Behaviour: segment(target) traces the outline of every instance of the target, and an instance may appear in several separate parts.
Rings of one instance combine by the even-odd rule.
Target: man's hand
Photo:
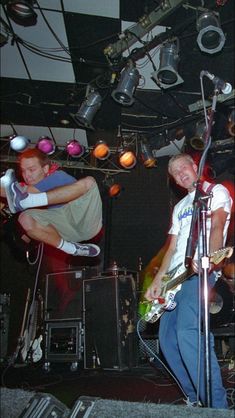
[[[155,300],[160,295],[161,291],[161,279],[160,279],[156,277],[155,278],[152,283],[147,290],[144,296],[146,300],[151,301]]]
[[[198,260],[192,260],[192,262],[191,266],[193,271],[197,274],[198,274],[199,270],[199,264]],[[213,263],[209,261],[209,272],[213,271],[214,270],[220,270],[221,268],[221,263],[217,265],[216,265]]]
[[[199,272],[199,266],[198,261],[194,260],[192,260],[191,267],[194,272],[197,273]]]

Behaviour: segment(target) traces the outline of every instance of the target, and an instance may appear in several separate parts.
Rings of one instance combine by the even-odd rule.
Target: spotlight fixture
[[[144,140],[142,140],[140,144],[141,152],[141,156],[143,163],[146,168],[149,168],[156,167],[156,160],[153,155],[152,151],[150,148],[149,144]]]
[[[120,195],[121,191],[121,185],[118,183],[112,183],[114,184],[110,185],[108,192],[109,196],[113,198],[114,197],[116,197]]]
[[[189,142],[192,148],[198,151],[202,151],[205,147],[205,143],[204,136],[206,128],[204,120],[201,120],[196,123],[195,133],[189,140]]]
[[[196,25],[198,33],[197,42],[199,47],[201,51],[209,54],[213,54],[219,52],[223,48],[225,41],[225,36],[220,26],[219,17],[218,13],[210,11],[206,11],[199,16],[197,20]]]
[[[34,10],[33,6],[34,2],[34,0],[10,0],[7,5],[7,10],[8,14],[12,20],[16,23],[20,25],[27,26],[32,26],[36,24],[37,20],[37,15]]]
[[[14,135],[9,138],[10,140],[10,146],[14,151],[19,152],[23,152],[28,146],[30,142],[30,140],[23,136],[15,135]]]
[[[109,157],[111,152],[109,146],[103,141],[101,140],[97,142],[92,152],[93,156],[98,159],[101,160],[105,160]]]
[[[122,189],[120,184],[115,182],[113,178],[112,179],[109,175],[105,177],[104,182],[103,180],[104,185],[108,191],[108,195],[112,198],[119,196],[120,192],[121,194],[121,189]]]
[[[84,154],[85,150],[85,147],[78,142],[78,141],[74,139],[74,140],[69,141],[66,146],[66,151],[68,154],[69,155],[73,157],[80,157]]]
[[[126,148],[124,148],[119,154],[118,158],[118,162],[123,168],[127,169],[131,169],[135,166],[137,161],[135,153],[130,149]]]
[[[111,95],[114,100],[120,104],[124,106],[129,106],[133,104],[134,100],[133,95],[139,83],[140,76],[138,70],[136,69],[134,65],[131,60],[128,64],[121,72],[119,82],[117,86],[113,91]]]
[[[101,96],[98,92],[93,90],[89,92],[85,100],[80,107],[78,111],[75,115],[71,115],[75,120],[78,124],[84,126],[85,128],[92,129],[93,131],[92,121],[96,113],[101,106],[102,100]]]
[[[39,138],[37,143],[36,146],[40,151],[48,155],[50,155],[54,153],[56,148],[56,146],[53,140],[53,139],[50,138],[45,136],[43,136]]]
[[[184,81],[180,76],[177,71],[178,67],[179,57],[179,41],[177,37],[174,41],[164,43],[161,47],[160,52],[160,64],[158,69],[152,73],[152,79],[161,87],[165,89],[175,86],[184,82]]]

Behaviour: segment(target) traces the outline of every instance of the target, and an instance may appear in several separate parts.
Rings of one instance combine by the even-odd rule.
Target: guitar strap
[[[205,193],[209,194],[211,192],[215,185],[215,183],[211,183],[211,185],[210,183],[205,192]]]
[[[211,192],[215,185],[215,183],[210,183],[208,187],[207,187],[205,191],[203,190],[202,192],[209,195],[210,191]],[[198,238],[196,236],[196,229],[195,227],[193,240],[194,244],[194,250],[195,250],[198,244]],[[197,225],[197,222],[196,223]]]
[[[206,190],[207,195],[208,194],[210,194],[216,184],[214,183],[210,183]],[[222,272],[220,271],[216,271],[216,275],[215,280],[217,281],[220,276],[221,278]]]

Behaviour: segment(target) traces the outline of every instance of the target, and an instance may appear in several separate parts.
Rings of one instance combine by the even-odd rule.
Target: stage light
[[[84,154],[85,150],[84,146],[80,144],[76,139],[69,141],[66,146],[66,151],[70,156],[75,157],[80,157]]]
[[[43,136],[39,138],[37,143],[36,146],[40,151],[48,155],[50,155],[54,153],[56,148],[56,146],[53,140],[53,139],[50,138],[45,136]]]
[[[8,2],[7,7],[7,11],[10,18],[16,23],[20,25],[27,26],[32,26],[36,24],[37,20],[37,15],[34,10],[33,6],[34,2],[33,0],[22,0],[20,1],[14,0]]]
[[[198,33],[197,42],[199,47],[201,51],[209,54],[213,54],[219,52],[223,48],[225,41],[225,36],[220,26],[219,17],[217,13],[210,11],[201,14],[198,18],[196,24],[197,29]]]
[[[113,198],[114,197],[116,197],[120,195],[121,191],[121,185],[118,183],[114,183],[114,184],[110,186],[108,192],[109,196]]]
[[[161,87],[165,89],[175,86],[184,82],[184,81],[178,73],[179,51],[179,42],[177,37],[175,41],[163,43],[160,50],[160,64],[158,69],[152,73],[152,79]]]
[[[201,120],[196,123],[196,125],[194,134],[189,140],[189,142],[192,148],[198,151],[202,151],[205,147],[205,141],[204,136],[206,128],[205,121],[203,120]]]
[[[101,107],[102,101],[101,95],[96,91],[91,91],[87,96],[85,100],[80,107],[78,111],[75,115],[71,115],[75,120],[77,122],[81,125],[89,129],[94,129],[92,125],[92,121],[99,108]]]
[[[120,184],[115,182],[113,178],[108,175],[109,176],[106,176],[103,182],[106,189],[107,189],[108,193],[108,195],[112,198],[119,196],[120,192],[121,194],[121,189],[122,189]]]
[[[127,169],[131,169],[135,166],[137,161],[135,153],[131,150],[127,148],[124,148],[120,153],[118,159],[119,164],[124,168]]]
[[[141,152],[141,158],[145,167],[148,168],[156,167],[156,160],[153,155],[152,150],[151,150],[149,145],[146,141],[142,140],[140,144]]]
[[[101,140],[102,141],[97,142],[97,143],[94,148],[92,152],[93,156],[98,159],[101,160],[105,160],[109,157],[111,152],[110,151],[109,147],[105,142]]]
[[[30,140],[23,136],[15,135],[14,135],[10,137],[10,146],[14,151],[19,152],[23,152],[28,146],[30,142]]]
[[[120,104],[124,106],[129,106],[133,104],[134,100],[133,95],[139,83],[140,76],[138,71],[135,67],[131,61],[121,72],[120,77],[120,79],[116,89],[114,89],[111,95],[114,100]]]

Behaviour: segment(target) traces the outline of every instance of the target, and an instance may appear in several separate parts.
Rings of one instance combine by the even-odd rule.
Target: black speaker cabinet
[[[137,349],[136,326],[136,301],[135,282],[132,275],[117,275],[119,276],[99,277],[83,281],[84,321],[84,369],[90,369],[98,367],[109,370],[115,369],[122,370],[136,366]]]
[[[45,303],[45,321],[64,320],[68,319],[73,320],[82,317],[82,285],[83,279],[86,274],[86,270],[83,268],[72,271],[66,271],[53,273],[46,275]]]

